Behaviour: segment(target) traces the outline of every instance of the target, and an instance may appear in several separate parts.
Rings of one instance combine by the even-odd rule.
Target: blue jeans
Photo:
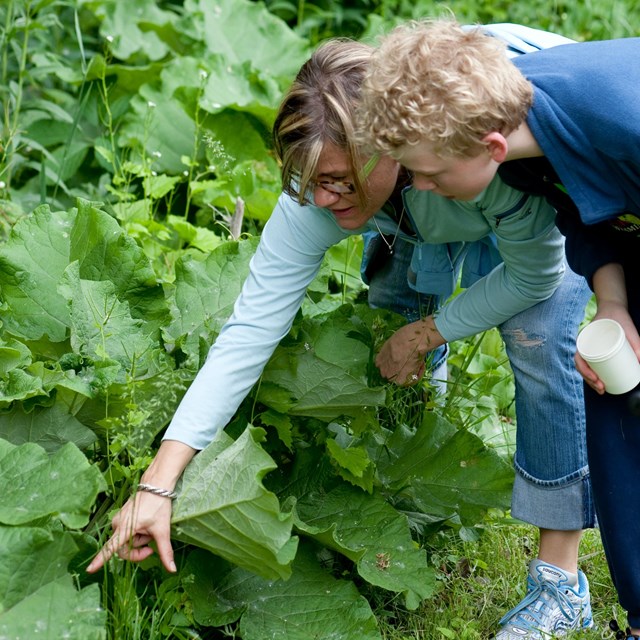
[[[499,327],[514,375],[517,424],[514,464],[516,473],[512,498],[512,516],[542,528],[558,530],[577,530],[595,526],[595,515],[587,457],[583,382],[574,365],[575,343],[579,325],[584,316],[585,307],[591,295],[585,280],[567,268],[562,283],[550,298],[514,316]]]
[[[593,487],[601,536],[613,582],[616,588],[621,606],[627,611],[629,624],[636,629],[640,627],[640,416],[633,414],[628,404],[631,394],[640,392],[640,386],[631,392],[619,395],[599,395],[585,385],[585,395],[587,419],[587,439],[589,460],[593,481]],[[637,271],[625,268],[629,310],[636,326],[640,328],[640,291],[636,283]]]
[[[567,268],[563,282],[551,298],[518,314],[499,327],[514,374],[517,422],[514,487],[512,497],[512,516],[536,526],[556,530],[577,530],[595,526],[595,516],[587,461],[584,405],[582,380],[574,366],[575,338],[591,293],[584,280]],[[432,296],[417,293],[407,284],[407,273],[414,245],[397,238],[394,255],[370,277],[369,302],[372,306],[391,309],[414,321],[437,308],[438,301]],[[440,372],[436,377],[446,379]]]

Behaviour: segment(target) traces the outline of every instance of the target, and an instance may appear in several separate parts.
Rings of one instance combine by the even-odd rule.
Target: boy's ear
[[[492,131],[483,138],[482,141],[485,145],[491,157],[495,162],[500,163],[504,162],[507,156],[508,150],[508,143],[505,137],[500,133],[496,131]]]

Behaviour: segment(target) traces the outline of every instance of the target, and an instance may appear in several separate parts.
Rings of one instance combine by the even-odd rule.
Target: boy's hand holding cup
[[[632,390],[640,383],[640,363],[635,353],[626,338],[623,327],[615,320],[604,318],[593,321],[581,330],[577,339],[577,348],[580,355],[589,365],[602,381],[607,392],[613,394],[622,394]]]

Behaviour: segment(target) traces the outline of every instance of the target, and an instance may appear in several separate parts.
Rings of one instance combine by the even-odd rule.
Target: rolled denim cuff
[[[555,530],[579,530],[596,527],[596,519],[591,492],[588,467],[583,468],[564,478],[548,481],[537,480],[516,466],[516,471],[512,496],[512,508],[511,513],[513,517],[540,528]]]

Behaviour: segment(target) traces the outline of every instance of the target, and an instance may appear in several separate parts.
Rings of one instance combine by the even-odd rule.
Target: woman
[[[363,158],[353,143],[353,114],[371,49],[362,43],[335,41],[322,46],[303,67],[282,104],[274,128],[275,148],[282,162],[284,192],[263,233],[246,282],[233,312],[170,424],[157,455],[141,479],[145,486],[161,488],[163,495],[143,491],[113,518],[114,535],[87,570],[96,572],[113,553],[138,562],[153,553],[148,544],[153,538],[165,567],[175,572],[170,536],[171,502],[166,497],[195,453],[207,445],[219,429],[223,428],[260,374],[268,358],[288,330],[327,249],[349,235],[369,230],[379,233],[377,260],[369,254],[369,274],[371,303],[401,311],[414,320],[385,343],[376,361],[383,375],[400,384],[413,384],[423,375],[425,350],[415,351],[415,331],[430,336],[429,352],[448,342],[500,324],[516,379],[518,426],[513,514],[541,528],[540,557],[531,564],[527,605],[515,609],[503,626],[504,638],[534,604],[546,617],[538,626],[561,614],[566,625],[589,625],[591,620],[587,582],[576,566],[581,529],[593,525],[583,431],[581,384],[572,366],[571,330],[581,318],[589,293],[564,266],[563,243],[553,224],[554,212],[540,199],[525,197],[496,180],[476,203],[456,203],[432,194],[404,189],[409,180],[394,160]],[[498,252],[503,261],[439,310],[437,317],[419,314],[420,305],[432,305],[434,295],[445,299],[452,293],[462,260],[469,273],[488,256],[494,260]],[[545,576],[552,572],[571,585],[570,608],[554,600],[558,582]]]

